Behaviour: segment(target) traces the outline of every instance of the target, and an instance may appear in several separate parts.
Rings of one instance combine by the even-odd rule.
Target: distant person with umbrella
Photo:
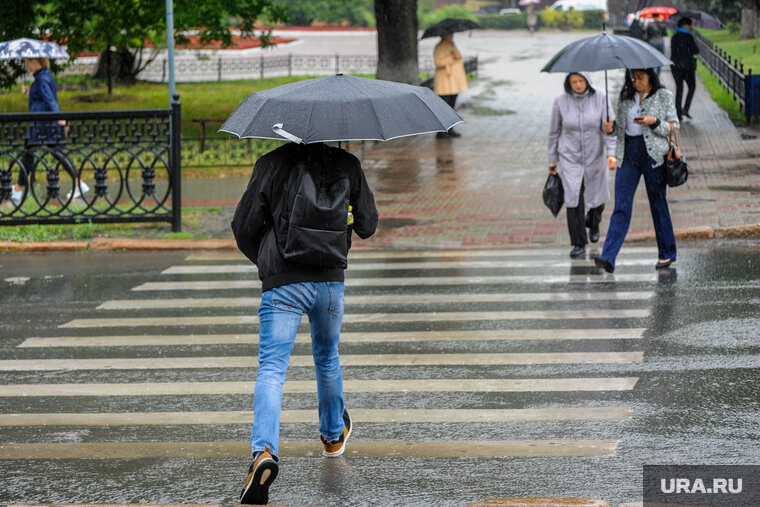
[[[589,238],[595,244],[599,239],[599,228],[605,204],[609,199],[608,171],[616,169],[615,148],[615,139],[612,135],[615,116],[611,111],[611,106],[605,94],[594,88],[590,74],[585,72],[567,74],[564,84],[564,92],[554,99],[548,145],[549,169],[552,174],[556,173],[559,164],[559,173],[563,183],[568,228],[572,247],[570,258],[582,257]],[[584,218],[585,206],[589,207],[588,213]],[[586,228],[590,228],[587,239]]]
[[[448,18],[431,26],[423,32],[422,39],[440,35],[441,39],[434,49],[434,61],[436,69],[434,76],[434,90],[450,107],[454,109],[458,94],[468,90],[468,85],[462,55],[453,43],[453,33],[477,28],[481,26],[470,20],[464,19]],[[441,132],[437,134],[437,138],[454,137],[461,137],[453,128],[447,132]]]
[[[695,92],[696,82],[695,74],[697,65],[696,56],[700,52],[691,32],[692,28],[692,20],[688,17],[680,17],[677,23],[677,30],[671,40],[671,59],[674,63],[671,67],[676,86],[676,108],[679,121],[684,116],[691,119],[689,112],[691,103]],[[684,104],[683,99],[684,81],[688,87],[688,92]]]
[[[259,365],[254,391],[254,415],[251,436],[252,461],[239,499],[242,504],[266,504],[269,499],[269,488],[278,474],[280,463],[279,432],[283,387],[298,327],[305,314],[309,319],[316,376],[320,437],[325,458],[342,456],[354,425],[344,402],[342,373],[338,348],[344,310],[344,274],[353,231],[363,240],[374,234],[379,220],[374,198],[358,159],[346,150],[325,145],[325,141],[382,140],[448,130],[462,119],[427,87],[340,75],[306,80],[252,94],[239,105],[219,130],[245,138],[292,140],[258,159],[247,187],[237,207],[231,225],[239,249],[257,266],[262,289],[259,317]]]
[[[537,23],[537,15],[535,11],[534,0],[528,0],[527,9],[526,21],[528,29],[531,35],[535,35],[535,30]]]
[[[23,59],[27,69],[34,75],[34,81],[31,86],[22,85],[21,91],[28,96],[29,113],[48,112],[59,112],[60,108],[57,99],[57,91],[55,79],[50,69],[49,58],[68,59],[68,55],[59,45],[52,42],[24,38],[0,43],[0,60]],[[74,182],[74,188],[66,198],[77,197],[89,190],[86,184],[81,183],[70,161],[60,153],[59,145],[65,134],[66,124],[65,120],[59,120],[56,125],[49,122],[32,122],[29,128],[17,182],[11,193],[11,200],[18,205],[23,201],[27,185],[34,182],[34,172],[37,158],[33,150],[42,147],[47,148],[70,175]]]
[[[657,269],[668,267],[676,260],[676,244],[666,196],[666,183],[664,171],[661,166],[669,148],[668,138],[672,127],[678,130],[679,126],[673,94],[662,86],[654,69],[626,70],[626,79],[619,97],[615,127],[617,139],[616,159],[622,161],[615,178],[615,205],[601,255],[595,259],[595,264],[609,273],[614,271],[616,258],[626,237],[632,216],[634,193],[643,175],[655,230],[658,249]]]
[[[434,48],[434,59],[436,68],[434,78],[434,90],[450,107],[454,108],[458,94],[468,90],[468,85],[462,56],[453,42],[453,34],[442,35],[440,42]],[[458,137],[462,135],[452,128],[446,133],[438,133],[437,137]]]
[[[647,42],[657,49],[660,53],[665,54],[665,38],[667,34],[667,29],[662,14],[658,13],[654,13],[652,16],[652,21],[646,28],[646,36]],[[662,67],[657,67],[656,71],[659,77]]]

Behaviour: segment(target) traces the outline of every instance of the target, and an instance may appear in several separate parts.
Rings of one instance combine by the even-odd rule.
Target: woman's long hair
[[[626,72],[625,82],[620,94],[620,100],[632,100],[636,91],[633,85],[633,72],[638,71],[645,72],[649,77],[649,81],[651,89],[645,98],[654,95],[663,86],[660,81],[654,68],[649,68],[645,69],[627,69]]]

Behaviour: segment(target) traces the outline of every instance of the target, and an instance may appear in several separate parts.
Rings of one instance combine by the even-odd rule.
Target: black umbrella
[[[470,30],[476,28],[480,28],[480,25],[468,19],[448,18],[432,25],[426,29],[421,38],[437,37]]]
[[[692,19],[692,26],[700,28],[715,29],[724,29],[724,24],[719,19],[703,11],[680,11],[668,19],[676,24],[680,18],[685,17]]]
[[[562,49],[542,68],[541,72],[563,72],[570,73],[582,71],[605,71],[605,92],[608,96],[607,76],[606,71],[610,69],[644,69],[670,65],[674,63],[648,43],[632,37],[602,33],[595,36],[582,39],[572,43]]]
[[[299,143],[360,140],[384,140],[432,132],[444,132],[464,120],[429,88],[380,80],[339,75],[305,80],[254,93],[245,99],[226,120],[219,131],[231,133],[241,138],[257,138],[287,140]]]

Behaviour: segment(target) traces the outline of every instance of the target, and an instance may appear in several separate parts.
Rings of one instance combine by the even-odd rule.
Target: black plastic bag
[[[543,201],[555,217],[556,217],[561,209],[564,202],[564,189],[561,179],[558,174],[551,174],[550,172],[543,190]]]

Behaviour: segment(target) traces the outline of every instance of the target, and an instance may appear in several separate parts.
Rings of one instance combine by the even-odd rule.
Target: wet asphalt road
[[[404,423],[378,417],[375,423],[357,419],[352,441],[366,446],[372,456],[406,441],[428,443],[426,457],[282,457],[280,475],[270,491],[271,503],[306,505],[463,505],[491,497],[530,496],[596,497],[615,503],[640,500],[642,464],[755,464],[760,462],[760,330],[760,243],[717,241],[680,244],[676,268],[656,275],[651,251],[624,248],[614,283],[607,274],[585,283],[577,277],[596,272],[588,262],[570,263],[564,248],[547,247],[506,255],[501,249],[473,258],[465,251],[457,258],[407,256],[383,260],[356,257],[348,276],[346,315],[362,314],[343,325],[347,336],[367,338],[341,344],[342,356],[382,355],[378,365],[344,367],[345,380],[448,379],[453,387],[461,379],[638,379],[630,390],[448,390],[406,392],[379,387],[345,394],[348,408],[359,410],[415,410]],[[250,303],[176,308],[96,309],[105,302],[142,299],[258,297],[259,289],[171,290],[132,290],[146,283],[255,280],[255,272],[162,274],[170,266],[244,265],[237,259],[188,259],[188,252],[0,254],[0,389],[0,433],[0,502],[191,503],[236,503],[249,461],[244,451],[251,422],[178,421],[89,423],[87,415],[145,413],[244,413],[253,407],[249,393],[126,395],[103,392],[93,395],[30,394],[33,385],[68,384],[181,383],[252,382],[256,375],[253,367],[173,367],[176,358],[254,358],[258,347],[250,338],[185,341],[188,336],[256,334],[257,324],[197,324],[180,318],[256,315]],[[595,456],[537,456],[439,457],[459,441],[610,441],[613,451]],[[231,455],[220,457],[164,457],[154,449],[149,457],[54,458],[57,448],[88,454],[87,445],[108,442],[237,442]],[[396,355],[426,354],[451,356],[580,353],[587,361],[515,364],[497,359],[466,365],[394,363]],[[479,411],[579,408],[581,416],[474,422]],[[156,368],[82,368],[81,360],[97,358],[160,358],[166,363]],[[172,317],[171,325],[131,326],[113,320],[88,327],[60,327],[79,319],[123,318]],[[316,422],[283,423],[281,440],[308,443],[319,438]],[[314,392],[286,393],[284,411],[317,410]],[[100,337],[106,341],[122,336],[125,344],[43,342],[45,346],[31,347],[29,338]],[[414,422],[414,416],[435,409],[455,409],[464,422]],[[313,367],[290,366],[288,381],[314,380]],[[586,329],[592,339],[551,338],[552,330]],[[78,415],[75,423],[44,423],[42,418],[62,413]],[[407,287],[377,281],[420,276],[420,282]],[[409,334],[410,340],[371,340],[380,332]],[[137,335],[154,335],[160,345],[128,344]],[[598,353],[622,354],[622,361],[592,362]],[[449,330],[473,332],[472,339],[443,338]],[[640,330],[641,337],[609,338],[615,331]],[[75,360],[56,370],[43,365],[51,359]],[[311,347],[306,342],[295,344],[294,355],[308,356]],[[489,299],[489,295],[525,293],[525,299]],[[10,414],[38,414],[39,421],[16,421]],[[562,318],[560,312],[591,312],[583,318]],[[623,407],[625,416],[593,417],[582,414],[614,413]],[[513,339],[494,339],[487,331],[512,333]],[[424,312],[423,317],[398,320],[397,315]],[[624,310],[638,310],[642,317],[621,317]],[[562,295],[555,300],[538,300],[549,294]],[[470,312],[472,320],[450,316]],[[535,278],[497,279],[509,275]]]

